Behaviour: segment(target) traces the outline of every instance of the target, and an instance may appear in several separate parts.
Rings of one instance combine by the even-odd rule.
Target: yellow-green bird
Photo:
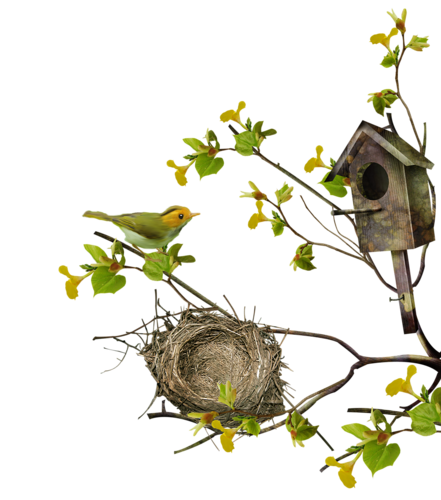
[[[171,206],[162,213],[153,213],[143,212],[129,214],[115,215],[108,215],[102,212],[96,212],[88,211],[82,216],[112,222],[124,232],[125,236],[125,240],[133,245],[146,249],[162,248],[167,245],[178,236],[180,232],[189,221],[200,213],[191,213],[188,208],[179,206]]]

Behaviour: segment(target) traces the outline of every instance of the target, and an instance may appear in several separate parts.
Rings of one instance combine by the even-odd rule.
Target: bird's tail
[[[80,214],[80,217],[85,217],[83,218],[90,219],[99,220],[105,222],[112,222],[113,220],[111,215],[107,213],[100,210],[83,210],[85,211]]]

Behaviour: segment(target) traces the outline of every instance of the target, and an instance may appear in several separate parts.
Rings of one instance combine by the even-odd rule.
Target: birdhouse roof
[[[336,175],[348,176],[350,165],[367,139],[370,138],[387,151],[403,164],[407,166],[411,166],[415,165],[423,168],[432,169],[434,164],[400,137],[399,135],[378,126],[362,121],[360,125],[356,131],[327,178],[327,182],[333,180]]]

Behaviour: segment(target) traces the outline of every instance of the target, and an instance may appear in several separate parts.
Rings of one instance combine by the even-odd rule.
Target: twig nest
[[[158,384],[157,396],[163,395],[184,414],[192,412],[227,411],[228,407],[218,402],[219,391],[218,384],[231,381],[232,387],[237,389],[235,408],[256,414],[266,415],[284,411],[282,396],[286,382],[280,379],[281,368],[286,366],[282,361],[282,351],[274,336],[263,331],[250,321],[243,322],[213,313],[204,312],[196,314],[184,312],[179,322],[172,330],[159,331],[153,335],[151,343],[146,345],[141,352],[151,373]],[[224,426],[238,426],[232,419],[234,412],[218,417]],[[269,419],[261,417],[260,423]]]

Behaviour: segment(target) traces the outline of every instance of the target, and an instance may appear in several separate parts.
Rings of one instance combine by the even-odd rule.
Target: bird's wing
[[[163,234],[162,235],[159,228],[150,227],[150,226],[136,221],[135,213],[129,213],[127,214],[119,214],[115,220],[121,225],[123,224],[126,228],[147,238],[155,240],[160,238]],[[143,212],[144,216],[148,214],[152,218],[158,217],[159,220],[159,215],[149,212]]]

